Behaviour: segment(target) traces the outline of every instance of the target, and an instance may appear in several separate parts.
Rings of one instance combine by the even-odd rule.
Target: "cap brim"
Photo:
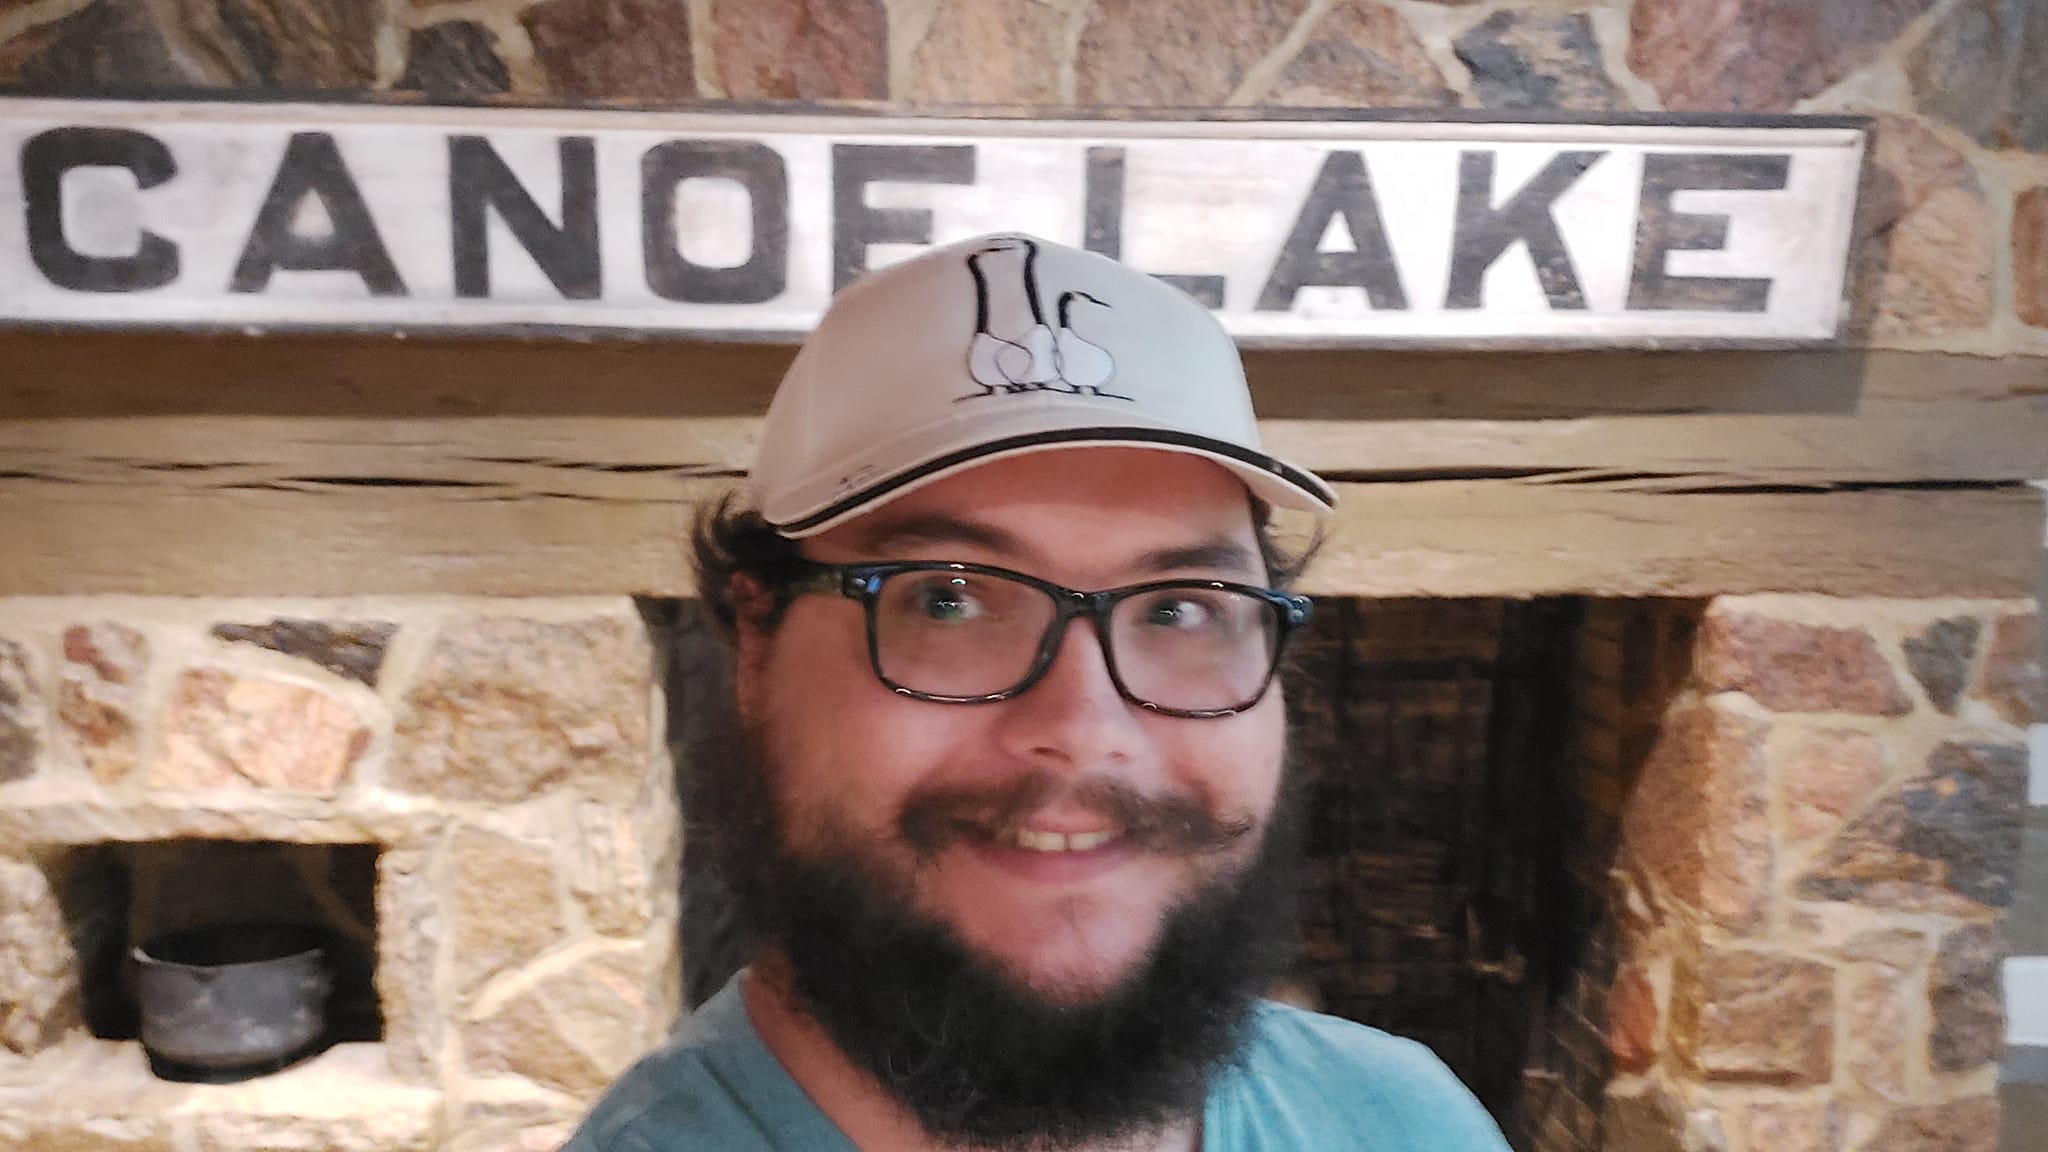
[[[1256,497],[1275,507],[1324,515],[1334,510],[1335,490],[1315,475],[1271,456],[1239,445],[1178,431],[1125,425],[1115,426],[1054,428],[999,439],[938,455],[879,478],[815,510],[773,524],[781,535],[795,539],[818,534],[946,477],[1000,459],[1040,452],[1104,446],[1136,447],[1207,458],[1234,473]]]

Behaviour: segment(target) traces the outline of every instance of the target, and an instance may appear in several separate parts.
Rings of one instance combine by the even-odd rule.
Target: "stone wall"
[[[433,601],[366,598],[352,601],[0,600],[0,1142],[5,1147],[452,1149],[550,1148],[613,1075],[664,1035],[679,1006],[676,796],[661,733],[657,664],[663,637],[626,601]],[[236,1087],[199,1087],[153,1081],[135,1044],[94,1038],[85,1028],[81,922],[104,916],[78,864],[115,844],[139,867],[206,841],[373,846],[380,1043],[344,1044],[292,1070]],[[134,883],[142,923],[165,907]]]
[[[439,100],[621,101],[702,107],[841,103],[913,113],[1164,107],[1458,107],[1500,111],[1851,112],[1877,117],[1877,142],[1857,267],[1856,339],[1873,347],[2048,354],[2048,10],[2034,0],[904,0],[74,0],[17,0],[0,8],[0,91],[73,95],[219,91],[274,96],[314,93]]]
[[[1791,1147],[1841,1152],[1996,1148],[1998,1139],[1997,1066],[2004,1039],[1997,978],[2001,918],[2012,904],[2023,822],[2026,727],[2043,706],[2036,617],[2026,602],[1868,602],[1803,596],[1718,599],[1698,619],[1697,640],[1647,745],[1638,725],[1624,724],[1613,759],[1624,790],[1607,796],[1618,843],[1606,899],[1617,967],[1601,1009],[1612,1072],[1599,1125],[1609,1148],[1762,1152]]]

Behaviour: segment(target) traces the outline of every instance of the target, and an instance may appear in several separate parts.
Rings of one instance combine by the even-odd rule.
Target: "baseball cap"
[[[1001,233],[940,247],[866,276],[839,292],[786,372],[768,411],[751,484],[756,506],[782,536],[811,536],[949,475],[1004,457],[1087,446],[1129,446],[1205,456],[1236,474],[1257,497],[1276,507],[1326,514],[1334,504],[1334,490],[1311,473],[1267,454],[1261,445],[1242,364],[1233,341],[1208,310],[1175,287],[1100,255],[1018,233]]]

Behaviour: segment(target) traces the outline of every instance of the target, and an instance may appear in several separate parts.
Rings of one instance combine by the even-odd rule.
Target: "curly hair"
[[[798,541],[783,536],[735,491],[698,508],[691,538],[697,591],[709,616],[729,642],[737,627],[737,611],[732,593],[732,578],[744,574],[768,592],[770,598],[758,624],[771,631],[778,625],[791,600],[790,579],[794,567],[801,558]],[[1257,541],[1270,586],[1284,591],[1292,586],[1324,541],[1320,531],[1298,551],[1279,544],[1271,528],[1272,508],[1256,497],[1250,497]]]

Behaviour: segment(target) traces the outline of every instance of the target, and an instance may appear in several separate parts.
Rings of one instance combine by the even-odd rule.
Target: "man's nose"
[[[1053,663],[1036,684],[1004,705],[999,734],[1001,745],[1012,755],[1050,768],[1085,769],[1128,762],[1139,758],[1149,738],[1134,709],[1118,691],[1093,620],[1077,618],[1068,622]]]

